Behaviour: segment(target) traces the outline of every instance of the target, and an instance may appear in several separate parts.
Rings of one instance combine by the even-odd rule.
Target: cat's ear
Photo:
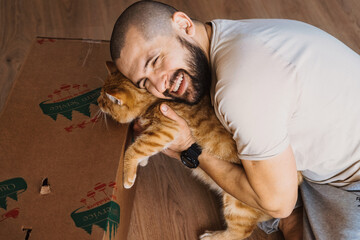
[[[110,61],[106,61],[106,67],[108,71],[108,74],[111,75],[118,72],[118,70],[115,64],[113,63],[115,62]]]

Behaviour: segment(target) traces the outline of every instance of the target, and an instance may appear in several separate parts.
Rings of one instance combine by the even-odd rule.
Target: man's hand
[[[194,138],[191,133],[190,129],[187,123],[184,119],[180,117],[167,105],[163,103],[160,108],[163,114],[167,117],[177,122],[180,127],[181,130],[178,134],[173,142],[172,142],[168,148],[162,151],[165,154],[173,158],[180,160],[180,153],[185,150],[189,148],[192,144],[196,142]]]

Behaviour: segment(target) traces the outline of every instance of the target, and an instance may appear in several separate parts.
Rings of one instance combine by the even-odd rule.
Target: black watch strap
[[[199,165],[198,156],[201,154],[202,150],[200,146],[196,143],[194,143],[186,150],[182,152],[181,153],[181,160],[184,165],[190,168],[195,168]]]

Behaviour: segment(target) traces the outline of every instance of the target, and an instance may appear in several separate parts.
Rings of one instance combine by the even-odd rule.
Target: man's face
[[[156,97],[190,103],[196,103],[208,88],[210,83],[210,71],[208,61],[203,51],[198,47],[178,36],[159,36],[147,41],[143,37],[141,33],[135,28],[130,28],[125,41],[125,46],[122,51],[120,57],[116,62],[118,69],[136,85],[141,88],[145,88]]]

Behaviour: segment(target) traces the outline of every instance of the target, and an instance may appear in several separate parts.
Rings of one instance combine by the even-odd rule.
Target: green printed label
[[[6,198],[9,197],[17,201],[18,197],[18,193],[19,194],[23,192],[27,189],[27,185],[24,179],[22,178],[14,178],[1,182],[0,183],[0,207],[6,210],[7,209],[7,205]]]
[[[94,224],[100,227],[106,232],[109,225],[109,237],[115,236],[116,231],[118,227],[120,220],[120,206],[116,202],[110,201],[105,204],[89,210],[88,211],[78,212],[77,211],[84,207],[78,209],[71,213],[71,216],[76,226],[83,229],[91,235],[92,227]]]
[[[39,105],[43,112],[45,114],[49,116],[56,121],[58,113],[64,116],[70,120],[72,120],[72,111],[74,110],[79,112],[89,117],[90,117],[90,104],[93,104],[97,105],[97,99],[100,95],[101,87],[76,97],[66,100],[60,102],[52,103],[45,103],[50,100],[42,101]]]

